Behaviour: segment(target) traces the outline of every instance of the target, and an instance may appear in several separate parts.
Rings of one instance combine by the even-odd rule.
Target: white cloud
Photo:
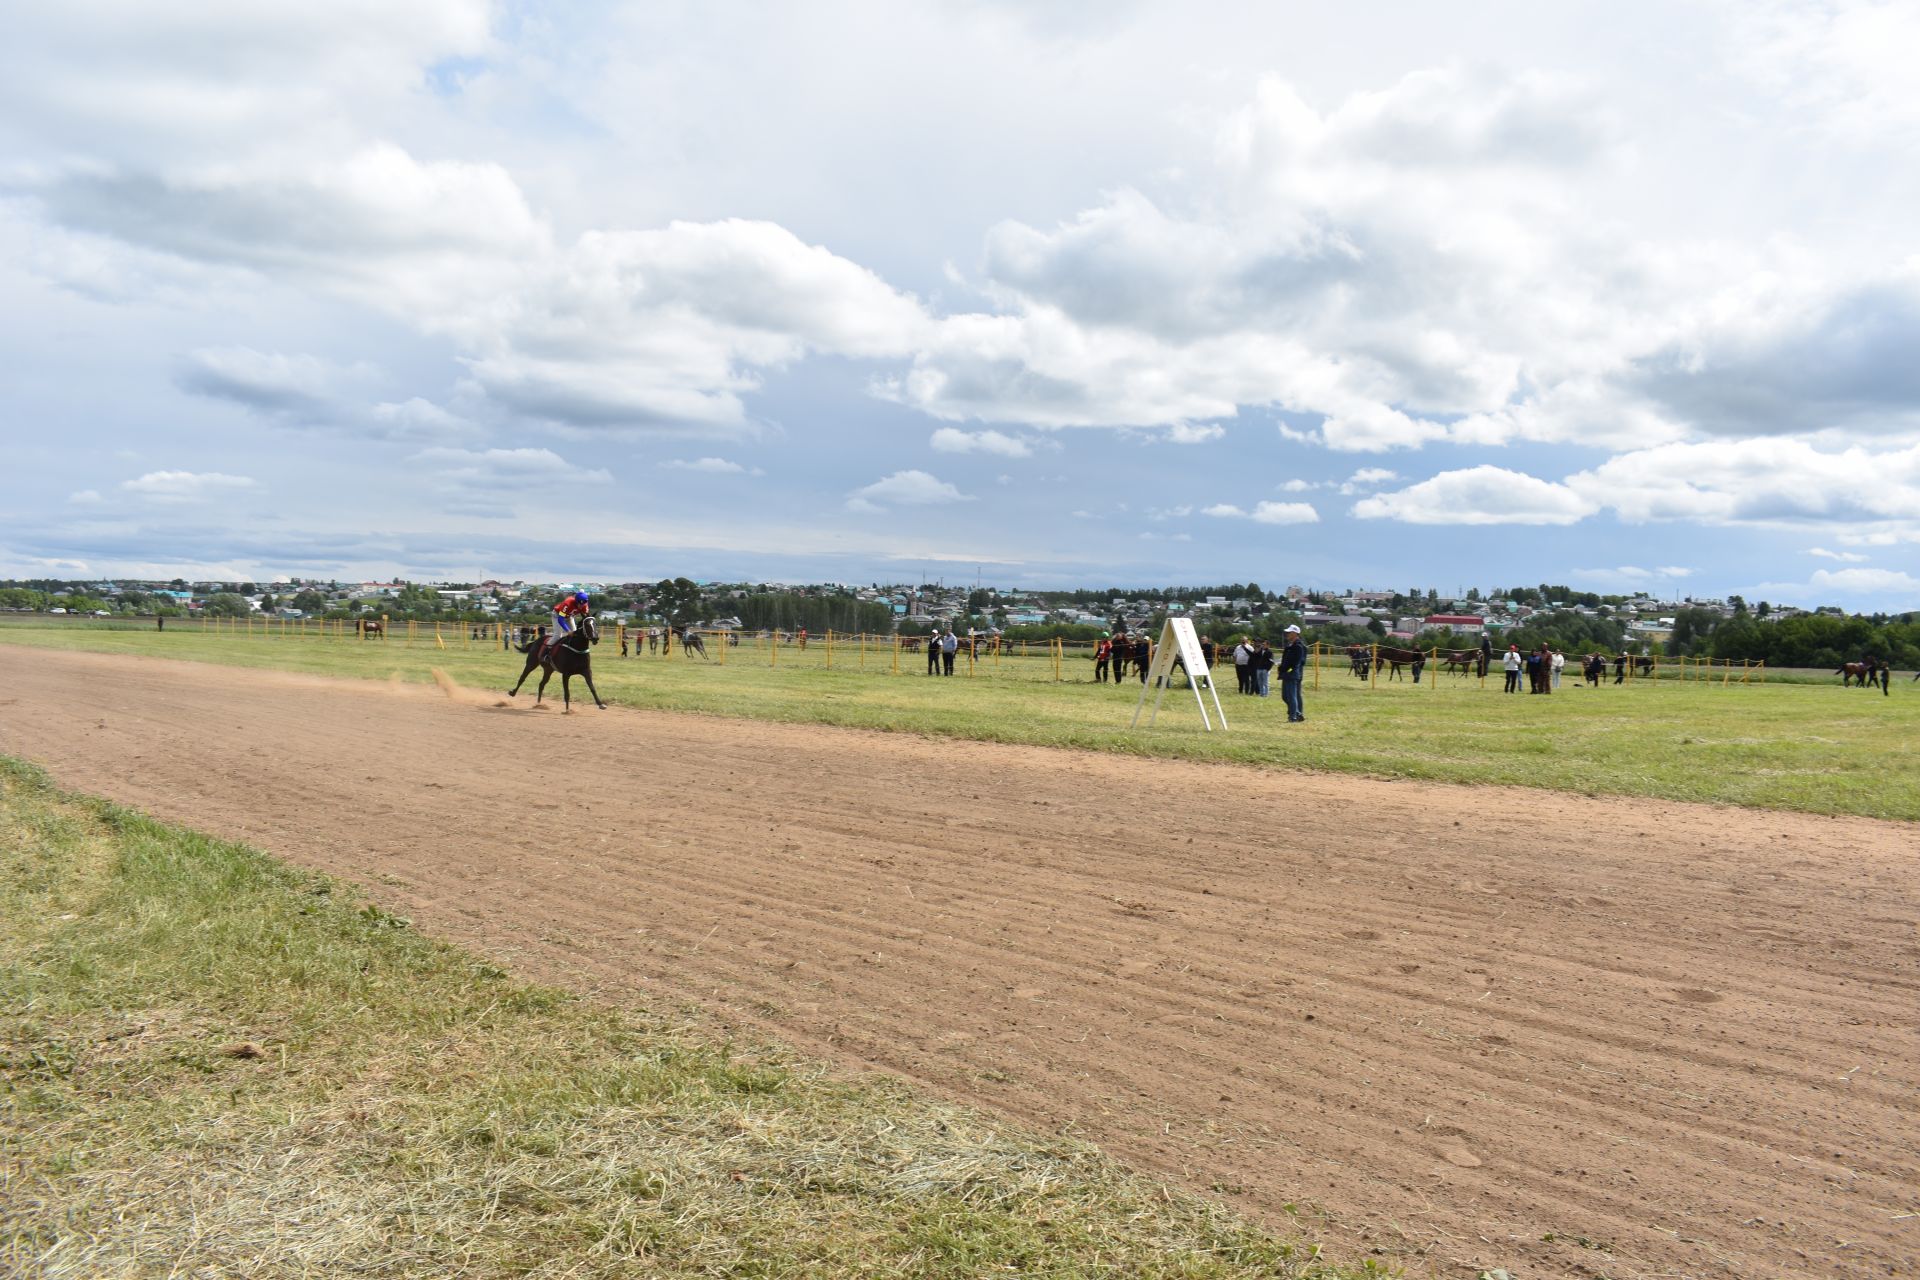
[[[164,470],[151,472],[121,483],[120,489],[152,501],[167,503],[183,503],[204,501],[223,494],[232,494],[253,488],[256,482],[252,478],[215,472],[196,473],[185,471]]]
[[[1777,437],[1712,443],[1671,444],[1624,454],[1568,478],[1566,485],[1596,507],[1608,507],[1628,521],[1686,520],[1712,524],[1805,524],[1920,519],[1920,445],[1879,451],[1861,446],[1825,451],[1804,440]]]
[[[658,466],[663,469],[722,475],[748,474],[748,468],[738,463],[718,457],[707,456],[692,460],[674,459],[661,461]]]
[[[97,490],[88,489],[75,492],[69,495],[68,502],[72,505],[98,505],[104,501],[101,494]]]
[[[1249,519],[1257,523],[1276,525],[1288,525],[1318,522],[1319,517],[1316,509],[1309,503],[1260,501],[1250,512],[1232,504],[1216,504],[1203,509],[1202,514],[1223,518]]]
[[[184,359],[176,378],[178,385],[194,394],[231,401],[258,412],[304,417],[322,412],[337,392],[338,384],[349,372],[310,354],[270,353],[239,346],[196,350]]]
[[[388,439],[409,441],[446,440],[478,435],[480,429],[471,421],[421,397],[411,397],[404,401],[376,403],[368,411],[364,423],[358,424],[369,434]]]
[[[1853,552],[1840,552],[1818,547],[1813,547],[1808,550],[1807,554],[1814,557],[1824,558],[1849,563],[1862,563],[1870,558],[1866,555]]]
[[[1256,523],[1286,525],[1318,522],[1320,516],[1311,504],[1296,502],[1282,503],[1267,501],[1257,503],[1250,516]]]
[[[974,500],[953,486],[921,470],[911,469],[893,473],[854,492],[846,502],[847,510],[869,513],[891,506],[917,506],[947,504]]]
[[[1316,483],[1296,478],[1288,480],[1277,486],[1279,490],[1290,493],[1307,492],[1319,487]]]
[[[1336,492],[1344,496],[1351,496],[1377,487],[1400,478],[1397,472],[1383,468],[1360,468],[1337,487]]]
[[[1662,590],[1691,575],[1693,571],[1686,567],[1666,566],[1651,569],[1630,565],[1611,568],[1585,568],[1570,570],[1570,580],[1581,585],[1611,590],[1627,591]]]
[[[1597,506],[1568,487],[1489,464],[1468,469],[1444,472],[1407,488],[1366,498],[1353,505],[1353,514],[1365,519],[1391,519],[1408,523],[1439,525],[1536,524],[1562,525],[1575,523],[1596,511]]]
[[[1216,424],[1195,424],[1183,422],[1175,422],[1168,427],[1164,436],[1170,443],[1188,445],[1207,443],[1224,437],[1226,433],[1225,428]]]
[[[453,497],[463,511],[485,514],[498,513],[500,506],[519,496],[549,497],[562,490],[610,484],[613,476],[604,469],[578,467],[546,448],[496,448],[473,450],[450,447],[435,447],[422,450],[409,459],[410,464],[423,469],[437,488]]]
[[[1906,593],[1911,599],[1920,598],[1920,579],[1904,571],[1874,568],[1851,568],[1838,570],[1818,570],[1811,576],[1810,585],[1816,590],[1831,590],[1851,594],[1871,594]]]
[[[943,427],[934,431],[930,438],[930,446],[936,451],[955,454],[980,453],[1019,458],[1031,457],[1034,451],[1034,443],[1025,438],[1013,436],[994,430],[968,432],[949,427]]]
[[[1892,135],[1920,133],[1920,104],[1912,90],[1912,69],[1920,59],[1920,12],[1908,4],[1883,0],[1740,0],[1730,5],[1744,66],[1768,90],[1791,104],[1796,118],[1846,142],[1870,145]]]

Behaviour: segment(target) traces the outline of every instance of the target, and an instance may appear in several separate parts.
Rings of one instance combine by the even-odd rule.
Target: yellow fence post
[[[1377,643],[1369,646],[1370,657],[1369,666],[1369,686],[1370,690],[1377,687],[1377,677],[1379,665],[1378,648]]]
[[[1064,641],[1059,637],[1055,637],[1053,643],[1054,655],[1054,682],[1061,682],[1063,678],[1063,655]]]
[[[899,659],[901,647],[901,638],[896,632],[893,637],[893,647],[891,667],[891,674],[897,676],[899,672]]]
[[[833,663],[833,631],[829,628],[825,634],[825,668],[831,671]]]

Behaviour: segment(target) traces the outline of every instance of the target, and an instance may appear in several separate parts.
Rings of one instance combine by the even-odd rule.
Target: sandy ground
[[[1337,1255],[1379,1250],[1420,1276],[1504,1265],[1528,1276],[1913,1276],[1920,1266],[1920,829],[1907,825],[1503,790],[1382,782],[641,712],[539,713],[491,694],[20,648],[0,702],[0,750],[45,763],[59,781],[355,879],[391,909],[536,974],[627,1002],[700,1007],[845,1062],[899,1073],[943,1094],[1075,1135],[1289,1229],[1296,1204]]]

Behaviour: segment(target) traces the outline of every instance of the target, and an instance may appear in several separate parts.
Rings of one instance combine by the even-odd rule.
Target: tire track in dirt
[[[1418,1276],[1513,1264],[1535,1274],[1881,1276],[1919,1270],[1920,1105],[1920,835],[1912,825],[1257,771],[796,726],[617,711],[562,719],[485,694],[73,653],[21,651],[14,704],[0,708],[0,750],[45,762],[60,781],[356,879],[389,908],[537,973],[619,1000],[684,1005],[1097,1143],[1287,1227],[1291,1202],[1324,1207],[1308,1227],[1348,1250],[1385,1250]]]

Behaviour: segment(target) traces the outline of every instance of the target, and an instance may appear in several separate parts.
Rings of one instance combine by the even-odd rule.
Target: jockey
[[[553,628],[551,639],[555,644],[574,630],[575,619],[586,617],[590,612],[588,591],[580,590],[561,598],[553,607]]]

